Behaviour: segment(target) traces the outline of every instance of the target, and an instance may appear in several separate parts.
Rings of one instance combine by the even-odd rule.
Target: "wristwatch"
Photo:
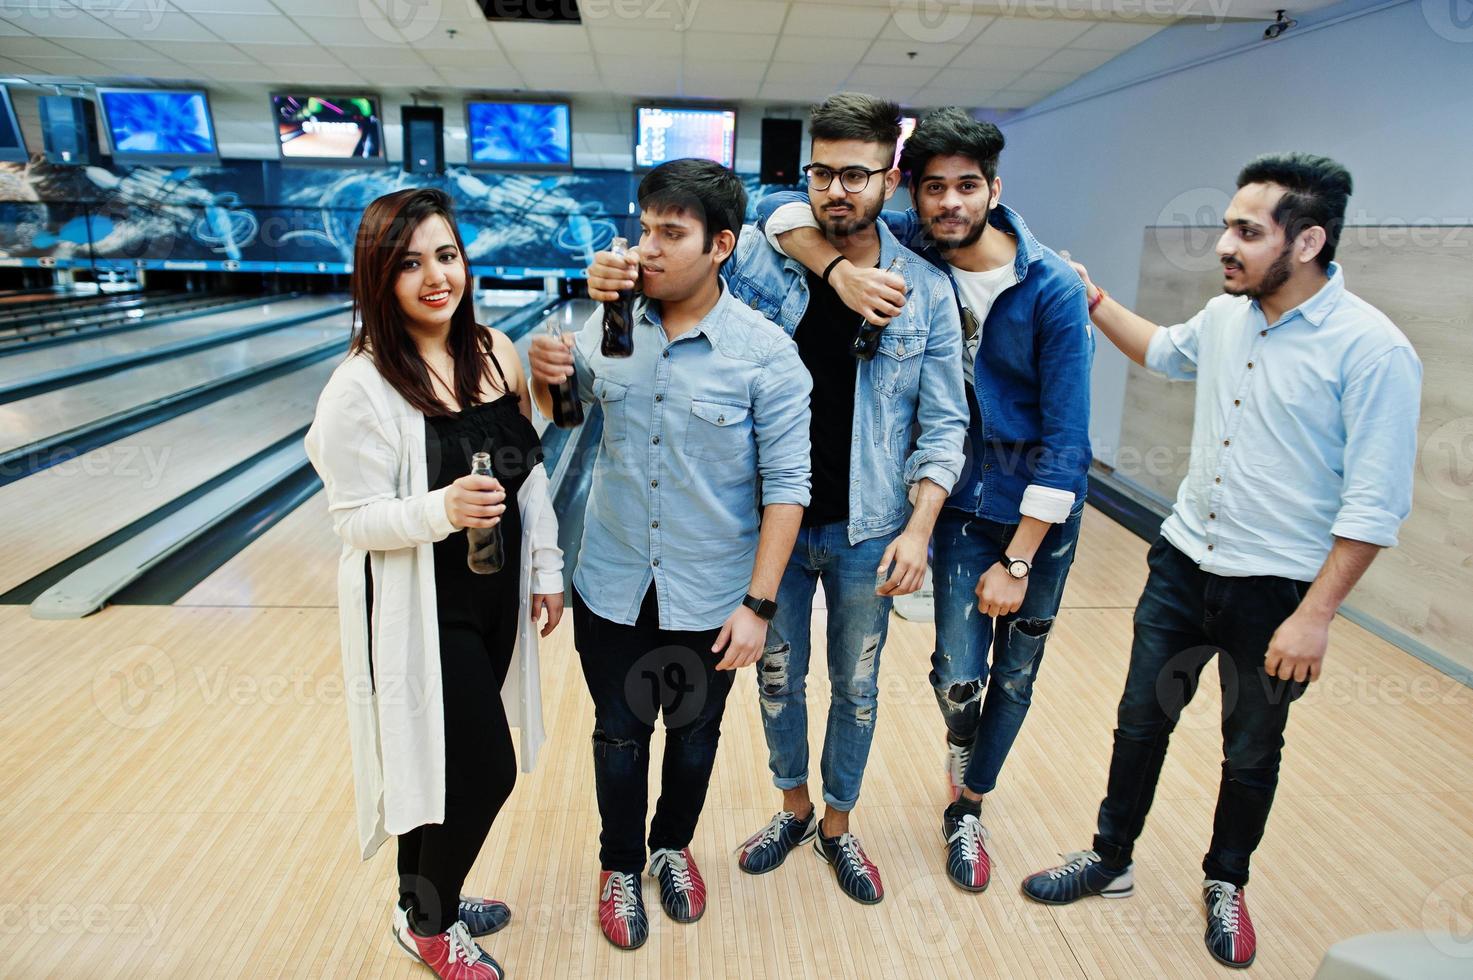
[[[1027,578],[1031,570],[1031,566],[1029,562],[1021,558],[1007,557],[1002,562],[1005,569],[1010,576],[1015,579],[1023,579]]]
[[[748,593],[741,604],[752,611],[760,618],[769,622],[775,617],[778,607],[774,600],[758,598]]]

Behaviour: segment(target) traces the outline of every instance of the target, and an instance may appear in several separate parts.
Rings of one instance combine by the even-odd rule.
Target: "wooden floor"
[[[8,977],[428,977],[389,941],[393,846],[358,862],[332,584],[333,542],[305,513],[174,607],[116,607],[80,622],[33,622],[23,607],[0,607],[0,975]],[[873,908],[840,897],[825,867],[805,850],[772,875],[752,879],[736,871],[732,850],[776,809],[750,672],[733,692],[713,786],[694,846],[712,892],[709,913],[695,926],[671,925],[651,897],[651,939],[642,951],[622,954],[603,942],[595,922],[596,820],[588,739],[591,711],[565,625],[543,649],[548,745],[540,770],[522,779],[474,869],[469,889],[509,900],[515,921],[486,944],[515,977],[1190,977],[1225,974],[1202,949],[1198,883],[1219,773],[1218,699],[1210,682],[1182,720],[1139,853],[1134,898],[1047,909],[1019,897],[1019,878],[1088,843],[1108,757],[1113,714],[1126,663],[1132,606],[1144,579],[1144,544],[1090,510],[1068,594],[1037,685],[1034,710],[985,813],[995,864],[993,888],[979,897],[956,890],[943,875],[938,820],[945,801],[939,719],[926,676],[932,629],[896,620],[884,659],[879,727],[855,827],[884,874],[888,897]],[[1473,733],[1470,692],[1345,621],[1336,622],[1327,676],[1296,706],[1277,804],[1247,892],[1261,941],[1256,976],[1307,977],[1330,942],[1369,930],[1439,928],[1473,896]],[[827,689],[819,676],[810,687],[817,733]]]

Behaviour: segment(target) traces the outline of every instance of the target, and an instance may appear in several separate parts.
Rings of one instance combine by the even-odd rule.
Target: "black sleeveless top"
[[[452,415],[426,416],[426,458],[429,489],[438,490],[471,473],[471,455],[486,451],[491,457],[492,474],[506,491],[506,509],[500,522],[505,562],[499,573],[483,575],[472,572],[467,563],[468,542],[466,533],[458,530],[433,545],[437,604],[441,624],[473,628],[479,632],[514,633],[518,612],[522,526],[516,496],[530,473],[542,460],[542,446],[533,425],[521,412],[516,394],[509,392],[488,402],[474,405]]]

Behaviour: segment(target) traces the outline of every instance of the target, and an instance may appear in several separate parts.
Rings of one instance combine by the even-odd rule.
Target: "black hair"
[[[735,238],[739,237],[747,206],[747,195],[741,179],[731,170],[713,161],[686,158],[671,161],[656,167],[644,176],[638,187],[637,198],[641,209],[654,211],[679,210],[698,218],[704,225],[704,252],[710,252],[715,234],[729,229]]]
[[[1238,189],[1253,183],[1272,183],[1287,189],[1274,209],[1273,220],[1285,230],[1286,241],[1291,241],[1308,228],[1317,226],[1325,228],[1326,240],[1316,258],[1322,269],[1327,269],[1335,254],[1352,188],[1352,176],[1342,165],[1326,157],[1302,153],[1279,153],[1259,156],[1245,166],[1236,178]]]
[[[936,110],[923,117],[906,141],[901,154],[899,169],[908,176],[913,188],[919,182],[932,158],[939,156],[962,156],[975,160],[989,183],[996,178],[999,158],[1005,142],[1003,135],[996,125],[974,119],[965,110],[954,106]]]
[[[891,157],[900,136],[900,109],[897,103],[866,94],[854,92],[843,92],[832,95],[810,109],[810,139],[837,140],[851,140],[888,145]]]

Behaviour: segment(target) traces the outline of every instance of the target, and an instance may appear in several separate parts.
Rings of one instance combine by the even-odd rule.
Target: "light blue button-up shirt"
[[[1197,380],[1190,467],[1161,533],[1209,573],[1226,576],[1274,575],[1307,582],[1315,578],[1337,536],[1390,547],[1410,509],[1420,401],[1421,364],[1409,341],[1385,315],[1345,289],[1341,267],[1331,262],[1329,282],[1311,298],[1269,325],[1257,301],[1223,294],[1187,322],[1156,332],[1146,354],[1147,367],[1173,380]]]
[[[574,584],[590,611],[613,622],[632,626],[652,580],[657,592],[661,629],[694,631],[718,628],[739,605],[749,588],[760,527],[759,505],[810,503],[810,377],[790,336],[761,315],[733,299],[724,284],[717,304],[695,327],[668,341],[655,304],[637,299],[632,357],[610,359],[599,352],[603,310],[596,311],[579,334],[574,352],[581,397],[601,403],[604,419],[602,440],[594,469]]]

